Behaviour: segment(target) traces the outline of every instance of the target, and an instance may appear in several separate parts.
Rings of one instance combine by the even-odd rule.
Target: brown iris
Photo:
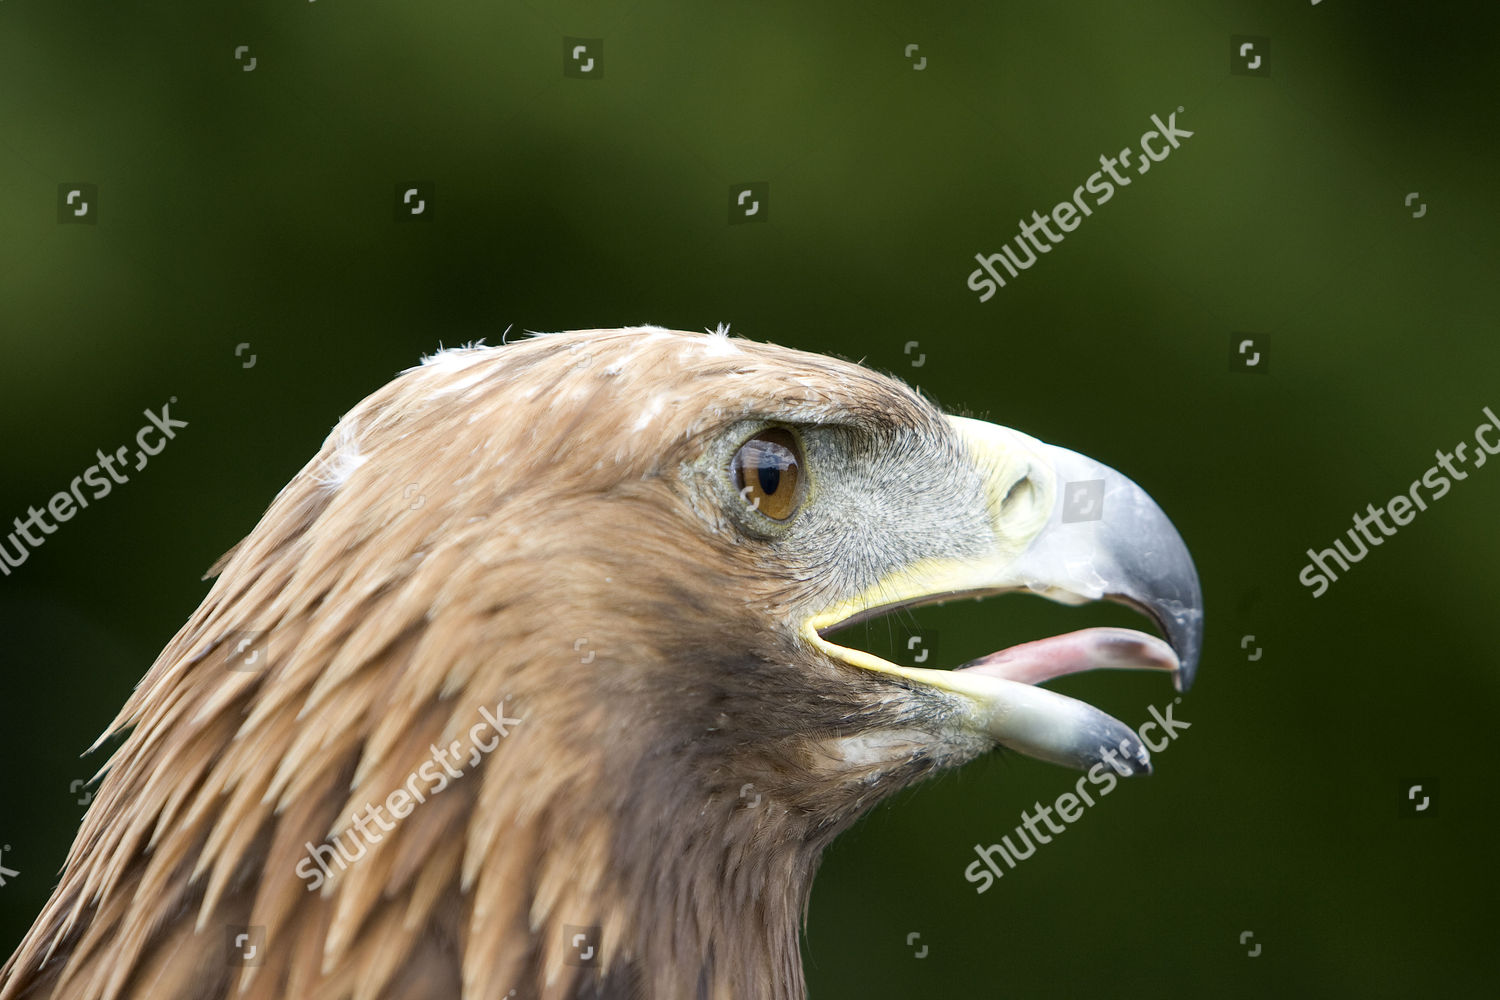
[[[802,462],[797,441],[790,432],[778,427],[761,432],[741,446],[732,463],[734,485],[747,504],[774,520],[786,520],[794,513],[801,499]]]

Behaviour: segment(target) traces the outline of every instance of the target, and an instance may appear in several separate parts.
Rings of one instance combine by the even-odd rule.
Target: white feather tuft
[[[357,435],[357,428],[350,422],[343,422],[337,428],[338,439],[333,454],[316,473],[317,480],[326,490],[336,490],[343,486],[354,472],[368,460],[369,456],[361,453]]]

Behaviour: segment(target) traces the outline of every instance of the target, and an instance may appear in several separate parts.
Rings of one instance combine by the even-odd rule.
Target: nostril
[[[1001,502],[1001,514],[1007,514],[1018,504],[1029,504],[1032,499],[1034,491],[1034,485],[1028,474],[1020,478],[1009,487]]]

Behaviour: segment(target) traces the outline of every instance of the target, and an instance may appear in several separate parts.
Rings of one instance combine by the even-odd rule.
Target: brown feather
[[[879,681],[827,660],[768,626],[822,584],[814,566],[793,575],[759,563],[681,472],[714,434],[745,418],[925,426],[938,413],[904,386],[850,363],[724,337],[637,330],[546,335],[507,347],[447,352],[380,389],[347,415],[247,538],[224,555],[208,597],[163,652],[110,729],[130,733],[113,756],[50,902],[0,976],[0,999],[211,1000],[228,996],[344,1000],[534,997],[793,998],[803,993],[796,929],[821,848],[875,799],[923,770],[916,765],[882,787],[820,751],[820,738],[870,725],[895,713]],[[356,814],[404,789],[425,799],[313,892],[295,870],[311,845],[356,840]],[[522,719],[495,747],[442,783],[429,766],[434,748],[465,740],[481,709]],[[264,964],[242,969],[228,964],[231,927],[262,926]],[[263,632],[266,663],[257,671],[229,669],[227,636]],[[565,926],[602,928],[597,968],[569,965]],[[738,790],[749,781],[768,799],[764,809],[747,810]],[[785,720],[751,712],[760,699],[785,708]]]

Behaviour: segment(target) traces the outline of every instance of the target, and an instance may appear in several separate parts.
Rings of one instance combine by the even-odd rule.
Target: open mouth
[[[818,645],[834,657],[864,668],[899,676],[910,682],[937,687],[972,697],[979,711],[977,720],[1002,745],[1042,760],[1082,770],[1107,762],[1121,775],[1151,772],[1149,752],[1131,727],[1086,702],[1037,686],[1060,677],[1101,669],[1162,671],[1181,678],[1182,661],[1169,643],[1158,637],[1132,628],[1093,627],[1017,644],[948,669],[900,666],[867,651],[831,642],[826,636],[896,609],[889,606],[870,610],[812,631]],[[933,601],[903,601],[904,609],[954,598],[956,594]]]
[[[1150,772],[1149,751],[1133,729],[1090,704],[1038,686],[1056,678],[1098,669],[1161,671],[1171,675],[1178,691],[1186,691],[1194,679],[1202,642],[1202,596],[1197,574],[1184,542],[1161,508],[1136,483],[1092,459],[978,421],[949,417],[979,462],[989,453],[1025,448],[1033,475],[1051,497],[1020,549],[997,544],[987,555],[934,559],[896,569],[860,595],[806,621],[803,635],[827,655],[861,668],[964,696],[970,723],[1002,745],[1035,758],[1082,770],[1104,763],[1122,775]],[[1103,600],[1132,607],[1154,622],[1164,638],[1128,628],[1094,627],[1017,644],[947,670],[899,666],[874,654],[830,641],[828,635],[856,623],[898,610],[1010,592],[1031,592],[1068,605]],[[1088,483],[1094,488],[1095,516],[1080,519],[1065,508],[1064,484]],[[1003,496],[1008,485],[998,482],[992,496]]]

